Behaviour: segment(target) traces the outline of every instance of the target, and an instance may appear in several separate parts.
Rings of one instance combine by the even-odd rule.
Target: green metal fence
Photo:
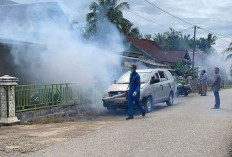
[[[16,88],[16,112],[21,112],[25,111],[36,110],[44,108],[54,107],[63,105],[72,104],[76,102],[73,98],[73,90],[70,84],[47,84],[45,85],[18,85]]]
[[[47,108],[60,106],[64,105],[81,104],[95,104],[101,102],[102,95],[104,90],[104,88],[97,83],[91,83],[88,86],[79,84],[55,84],[33,85],[20,85],[16,86],[16,112],[22,112],[26,111],[37,110]]]

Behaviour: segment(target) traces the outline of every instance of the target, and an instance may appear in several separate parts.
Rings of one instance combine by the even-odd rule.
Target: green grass
[[[43,124],[47,124],[56,123],[62,123],[63,122],[61,118],[44,118],[46,119],[35,120],[27,122],[22,123],[25,125]]]
[[[225,86],[221,89],[231,89],[232,87],[232,85],[228,85],[226,86]]]

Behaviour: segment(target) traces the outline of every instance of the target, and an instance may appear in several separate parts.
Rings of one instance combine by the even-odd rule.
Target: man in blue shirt
[[[214,71],[215,71],[214,81],[213,81],[212,85],[212,89],[214,93],[215,99],[215,103],[214,108],[211,109],[220,109],[220,100],[219,91],[221,87],[221,77],[219,73],[219,69],[217,66]]]
[[[145,111],[140,101],[140,76],[136,71],[137,67],[136,65],[132,65],[131,68],[130,80],[129,84],[128,99],[128,117],[125,119],[127,120],[135,118],[133,116],[133,103],[134,101],[136,105],[137,105],[140,110],[142,114],[142,116],[145,116]]]

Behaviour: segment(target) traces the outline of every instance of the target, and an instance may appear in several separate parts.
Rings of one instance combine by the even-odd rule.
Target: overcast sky
[[[228,36],[232,38],[232,0],[173,0],[148,0],[157,5],[167,11],[179,17],[196,25],[224,35]],[[192,27],[191,26],[176,19],[168,15],[154,7],[149,4],[143,0],[124,0],[130,4],[130,10],[135,13],[140,15],[157,23],[158,24],[152,23],[143,19],[136,15],[126,11],[124,11],[124,16],[132,22],[135,26],[139,28],[142,33],[147,33],[152,34],[167,31],[171,27],[177,30],[184,30],[183,33],[189,34],[193,35],[193,29],[185,30],[184,29]],[[94,0],[60,0],[66,5],[62,5],[64,12],[71,18],[76,19],[83,27],[85,24],[85,16],[88,11],[89,4]],[[228,42],[232,39],[223,39],[225,40],[219,38],[215,47],[219,51],[220,51],[228,47]],[[23,3],[33,3],[41,1],[48,1],[46,0],[15,0],[16,2]],[[206,36],[206,32],[199,29],[197,31],[197,37]]]

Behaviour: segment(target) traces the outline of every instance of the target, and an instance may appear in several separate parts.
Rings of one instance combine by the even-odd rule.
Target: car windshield
[[[129,84],[130,72],[127,72],[124,74],[118,79],[117,84]],[[148,82],[150,76],[150,72],[138,72],[139,76],[140,74],[141,83],[145,83]]]

